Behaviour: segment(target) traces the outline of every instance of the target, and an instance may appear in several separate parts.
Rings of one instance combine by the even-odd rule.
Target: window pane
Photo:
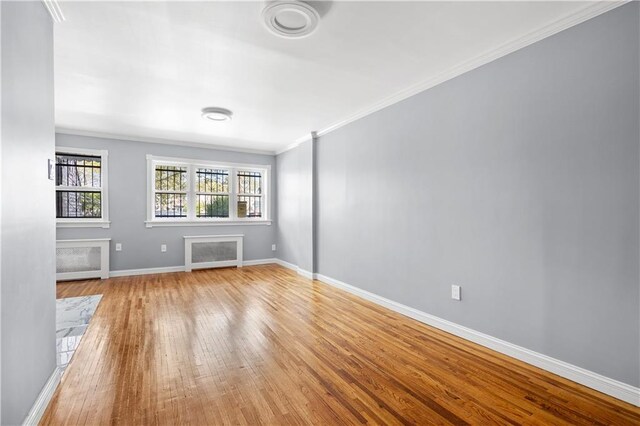
[[[213,218],[229,218],[229,195],[213,195],[197,194],[196,217]]]
[[[185,167],[165,165],[158,165],[155,169],[155,189],[163,191],[187,191],[187,168]]]
[[[97,156],[71,155],[73,154],[56,153],[56,186],[77,186],[99,188],[101,185],[101,157]]]
[[[172,193],[164,193],[160,194],[156,194],[155,199],[155,218],[169,217],[167,218],[183,217],[187,217],[186,198],[186,194]]]
[[[261,172],[239,171],[237,175],[238,179],[238,193],[247,194],[262,194],[262,177]]]
[[[101,218],[101,193],[89,191],[64,191],[60,190],[56,192],[56,218]]]
[[[262,217],[262,196],[238,196],[238,201],[247,203],[247,217]]]
[[[198,168],[196,172],[197,192],[220,193],[229,193],[229,174],[227,170]]]

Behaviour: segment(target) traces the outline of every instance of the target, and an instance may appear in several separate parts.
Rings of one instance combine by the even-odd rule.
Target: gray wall
[[[321,137],[317,149],[318,185],[318,272],[437,316],[633,385],[640,386],[639,219],[639,6],[636,1],[546,39]],[[450,285],[462,285],[462,302],[450,300]]]
[[[57,239],[96,238],[111,238],[110,267],[111,271],[134,269],[177,266],[184,265],[184,235],[211,235],[244,234],[244,260],[273,258],[272,244],[276,243],[276,209],[272,209],[272,225],[209,226],[160,227],[146,228],[145,223],[147,212],[147,185],[146,154],[152,155],[266,165],[272,165],[270,189],[272,204],[276,198],[275,171],[275,156],[263,155],[171,145],[98,138],[63,134],[56,134],[56,146],[104,149],[109,151],[108,191],[110,228],[57,228]],[[115,252],[115,243],[122,243],[122,251]],[[161,253],[160,244],[167,244],[167,252]]]
[[[291,263],[308,272],[314,272],[313,206],[313,141],[307,141],[292,149],[277,156],[278,195],[277,200],[278,211],[277,252],[277,257],[282,260]]]
[[[54,183],[47,178],[47,159],[54,157],[53,25],[42,2],[1,2],[2,110],[1,150],[2,154],[0,170],[2,184],[0,192],[1,224],[0,238],[3,249],[1,255],[1,388],[2,424],[20,424],[25,418],[44,385],[56,368],[55,341],[55,236]]]

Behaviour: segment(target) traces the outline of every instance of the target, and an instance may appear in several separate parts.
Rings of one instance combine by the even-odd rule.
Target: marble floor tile
[[[92,296],[87,296],[58,299],[56,309],[56,325],[57,330],[76,326],[80,326],[88,324],[90,319],[94,313],[100,300],[103,295],[94,295]]]
[[[58,367],[64,372],[74,353],[78,346],[91,318],[95,312],[102,296],[100,295],[88,296],[58,299],[56,305],[56,341],[57,363]]]

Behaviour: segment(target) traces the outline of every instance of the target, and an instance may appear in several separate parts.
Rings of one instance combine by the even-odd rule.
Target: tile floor
[[[86,296],[57,299],[56,310],[56,332],[57,366],[64,372],[80,342],[82,336],[88,326],[90,320],[95,312],[103,295],[94,295],[92,296]]]

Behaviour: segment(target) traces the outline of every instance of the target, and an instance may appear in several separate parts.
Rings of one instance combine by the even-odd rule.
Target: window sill
[[[56,223],[56,228],[102,228],[106,229],[110,228],[110,221],[61,221],[57,220]]]
[[[264,225],[269,226],[273,222],[270,220],[247,220],[203,221],[169,221],[171,220],[163,221],[156,220],[154,221],[145,221],[145,225],[147,228],[158,227],[182,227],[205,226],[234,226],[257,225]]]

